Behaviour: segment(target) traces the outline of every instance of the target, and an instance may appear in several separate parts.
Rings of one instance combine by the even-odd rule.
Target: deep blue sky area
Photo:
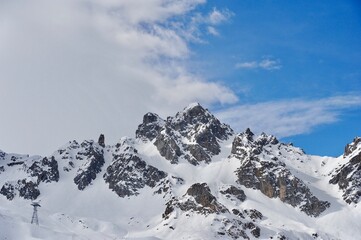
[[[219,36],[207,38],[207,42],[203,44],[194,44],[194,71],[200,71],[210,79],[216,82],[221,82],[232,88],[238,95],[242,104],[253,104],[263,102],[293,99],[305,99],[309,100],[353,94],[359,95],[361,90],[361,3],[357,1],[253,1],[249,0],[241,1],[230,0],[218,1],[214,0],[203,6],[205,13],[213,8],[231,12],[231,17],[219,30]],[[291,141],[309,153],[314,154],[338,156],[342,153],[344,145],[349,142],[357,135],[361,135],[361,129],[360,124],[361,112],[359,107],[340,112],[337,121],[315,127],[308,132],[284,138],[285,141]],[[265,59],[275,61],[280,67],[273,69],[266,69],[259,67],[236,67],[240,63],[258,63]]]
[[[282,141],[286,142],[292,142],[296,146],[301,148],[308,154],[326,156],[332,156],[336,157],[342,155],[344,152],[345,146],[351,142],[355,137],[361,135],[361,125],[360,123],[361,115],[359,111],[354,111],[344,115],[343,118],[345,119],[329,125],[320,126],[314,129],[311,133],[307,134],[303,134],[290,137],[283,138]]]
[[[197,44],[195,52],[200,61],[207,64],[208,68],[203,69],[216,81],[220,79],[235,87],[250,88],[257,86],[257,91],[250,92],[248,97],[254,98],[259,102],[261,91],[263,99],[270,99],[287,98],[291,95],[295,97],[319,97],[361,89],[361,65],[360,61],[361,43],[361,12],[357,1],[282,1],[282,4],[276,4],[272,1],[238,1],[227,0],[221,1],[210,1],[207,7],[214,6],[218,9],[228,9],[234,13],[230,21],[222,26],[219,37],[209,38],[207,44]],[[282,68],[278,71],[263,71],[259,69],[246,70],[235,69],[236,62],[255,61],[268,57],[280,61]]]

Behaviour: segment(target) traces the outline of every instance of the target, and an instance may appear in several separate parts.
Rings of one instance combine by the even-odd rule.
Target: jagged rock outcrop
[[[0,161],[3,160],[5,160],[5,157],[6,153],[1,150],[0,151]]]
[[[235,198],[242,202],[246,200],[246,196],[243,190],[240,189],[232,185],[222,190],[220,190],[220,193],[224,195],[228,198],[230,199]]]
[[[76,140],[70,142],[65,146],[57,151],[56,156],[57,159],[62,162],[63,170],[67,172],[71,171],[76,168],[77,168],[76,174],[73,180],[77,186],[79,190],[83,190],[93,182],[101,171],[103,166],[105,162],[104,157],[104,148],[97,143],[92,140],[86,140],[79,144]]]
[[[15,188],[15,184],[9,183],[11,182],[6,182],[2,187],[0,190],[0,194],[4,195],[8,200],[12,200],[16,195]]]
[[[113,154],[113,159],[111,165],[107,169],[104,175],[105,182],[108,183],[110,189],[114,191],[118,196],[123,197],[135,195],[139,194],[138,190],[143,188],[146,186],[153,188],[160,184],[162,180],[168,176],[168,174],[150,165],[149,165],[138,156],[138,151],[134,147],[131,139],[126,138],[121,140],[121,142],[116,145],[116,148]]]
[[[217,234],[219,237],[226,236],[232,239],[246,239],[257,238],[260,236],[261,230],[255,223],[263,218],[262,214],[258,211],[254,209],[243,210],[233,209],[231,213],[225,206],[218,201],[216,197],[212,194],[210,189],[206,183],[195,183],[187,190],[186,194],[179,198],[174,198],[167,202],[165,211],[162,216],[165,221],[172,221],[171,217],[173,217],[173,221],[179,217],[180,213],[188,217],[192,214],[201,214],[207,216],[211,214],[214,216],[212,224],[217,228]],[[234,186],[230,186],[224,189],[222,194],[227,194],[235,196],[244,200],[245,196],[243,191]],[[175,214],[178,210],[179,214]]]
[[[353,142],[350,142],[352,143],[346,145],[345,147],[344,156],[343,154],[344,158],[345,158],[350,155],[355,153],[356,150],[360,148],[361,141],[361,137],[357,137],[355,138],[354,138]]]
[[[188,189],[186,194],[193,197],[196,203],[201,205],[203,209],[208,209],[209,213],[216,213],[223,212],[223,213],[228,211],[223,205],[219,203],[214,195],[212,195],[210,190],[206,183],[198,183],[194,184]]]
[[[234,219],[224,218],[222,219],[216,219],[215,222],[219,222],[221,226],[220,227],[216,233],[220,236],[227,236],[231,238],[232,239],[252,239],[259,238],[260,236],[261,231],[259,227],[257,226],[252,222],[243,222],[238,219]]]
[[[139,125],[137,130],[136,131],[136,137],[139,138],[143,138],[148,139],[151,141],[157,137],[163,127],[165,126],[166,122],[156,114],[154,113],[148,113],[143,116],[143,123]]]
[[[151,113],[146,114],[143,118],[143,123],[139,125],[136,133],[136,137],[146,140],[152,141],[159,151],[161,155],[174,164],[178,163],[180,158],[184,158],[195,166],[201,162],[210,163],[212,156],[220,154],[220,147],[219,142],[226,140],[233,134],[233,130],[227,125],[223,124],[208,111],[198,104],[192,104],[182,111],[177,113],[174,117],[169,117],[165,120],[161,119],[158,115]]]
[[[353,142],[349,144],[345,147],[345,151],[343,157],[345,163],[340,167],[334,170],[332,174],[331,178],[329,182],[332,184],[337,184],[342,191],[343,189],[343,199],[349,204],[353,203],[357,204],[361,198],[361,138],[359,136],[353,140]]]
[[[29,168],[27,172],[33,177],[37,177],[37,185],[41,182],[51,182],[53,181],[58,182],[59,180],[59,175],[58,164],[53,155],[50,159],[50,160],[46,157],[39,161],[34,161],[34,162]]]
[[[34,181],[29,181],[26,179],[21,179],[23,180],[19,180],[16,182],[6,182],[2,187],[0,190],[0,193],[5,196],[8,200],[12,200],[17,194],[25,199],[35,200],[40,194],[40,192],[38,188],[38,184],[33,182]]]
[[[35,200],[40,194],[40,192],[38,188],[38,184],[31,181],[28,181],[25,179],[21,180],[19,180],[16,187],[19,191],[19,196],[24,198],[25,199]]]
[[[105,138],[103,134],[100,134],[99,138],[98,139],[98,143],[100,146],[104,148],[105,146]]]
[[[40,194],[39,186],[43,181],[44,183],[57,182],[59,179],[59,174],[57,161],[53,158],[42,158],[38,156],[30,157],[28,155],[8,154],[4,153],[6,154],[2,154],[2,159],[6,165],[0,167],[4,172],[7,171],[15,170],[15,172],[21,172],[22,179],[10,179],[3,184],[0,190],[0,194],[4,195],[8,200],[12,200],[17,196],[21,197],[25,199],[35,200]]]
[[[207,215],[209,214],[216,213],[216,214],[228,212],[227,208],[217,201],[216,197],[212,194],[209,188],[206,183],[196,183],[191,186],[183,197],[179,198],[174,198],[167,202],[165,211],[163,214],[163,218],[167,219],[172,212],[177,208],[178,208],[184,212],[189,211]]]
[[[101,150],[99,145],[97,146],[91,141],[87,142],[83,142],[85,143],[81,146],[86,150],[81,152],[82,154],[86,159],[83,160],[87,161],[78,169],[77,174],[74,179],[74,183],[77,185],[79,190],[83,190],[92,183],[92,181],[96,179],[97,174],[101,172],[101,169],[104,164],[105,163],[103,154],[104,154],[103,150],[102,149]]]
[[[311,216],[319,216],[330,204],[326,201],[322,201],[315,197],[305,183],[300,179],[294,176],[281,158],[287,158],[287,156],[281,154],[281,152],[293,152],[294,155],[303,155],[302,151],[291,146],[280,143],[275,137],[262,134],[259,137],[255,138],[253,133],[248,128],[246,131],[236,136],[233,142],[231,156],[241,160],[241,167],[236,170],[237,182],[246,187],[260,190],[262,193],[271,198],[278,198],[282,201],[300,209],[302,211]],[[275,154],[276,151],[279,155]]]

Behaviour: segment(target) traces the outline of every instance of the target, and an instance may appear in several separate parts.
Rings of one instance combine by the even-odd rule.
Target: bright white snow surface
[[[10,201],[0,194],[0,240],[14,240],[57,239],[61,240],[92,239],[144,239],[228,239],[227,236],[218,236],[216,226],[212,224],[215,215],[211,214],[207,216],[194,214],[190,217],[174,211],[168,220],[161,219],[165,208],[165,204],[169,199],[160,194],[154,194],[154,189],[147,187],[140,190],[140,195],[121,198],[109,189],[103,178],[106,168],[112,160],[111,155],[111,147],[106,147],[105,164],[93,183],[82,191],[78,190],[73,180],[76,169],[69,172],[61,171],[66,164],[59,161],[60,182],[44,183],[40,185],[41,194],[39,198],[41,206],[38,212],[40,226],[30,224],[33,209],[30,205],[31,201],[22,199],[18,197]],[[294,175],[303,180],[310,188],[314,195],[320,199],[329,201],[332,205],[317,218],[311,217],[276,198],[270,199],[259,191],[246,188],[238,185],[245,193],[247,197],[246,201],[236,203],[238,209],[258,209],[265,217],[256,223],[261,229],[261,235],[259,239],[276,239],[277,234],[281,233],[289,239],[314,239],[311,234],[318,233],[317,239],[361,239],[361,206],[346,204],[342,199],[342,194],[336,185],[329,184],[329,173],[346,160],[341,157],[337,158],[310,156],[304,155],[299,158],[292,157],[296,152],[289,153],[285,152],[283,160]],[[195,183],[207,183],[211,190],[221,204],[230,209],[235,208],[235,203],[220,194],[218,190],[228,185],[236,185],[236,176],[234,172],[240,165],[240,160],[233,158],[227,158],[231,150],[231,140],[222,143],[222,151],[220,155],[213,158],[211,163],[194,166],[186,161],[182,161],[178,164],[172,164],[161,156],[156,148],[152,143],[135,140],[134,144],[143,160],[149,164],[174,176],[184,178],[184,185],[173,185],[174,195],[180,197],[184,195],[189,187]],[[22,171],[0,172],[0,183],[2,184],[9,179],[11,173],[14,179],[21,179]]]

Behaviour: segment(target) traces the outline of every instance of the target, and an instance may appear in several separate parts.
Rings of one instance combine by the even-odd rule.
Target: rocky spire
[[[100,134],[98,141],[98,144],[103,147],[105,147],[105,138],[103,134]]]

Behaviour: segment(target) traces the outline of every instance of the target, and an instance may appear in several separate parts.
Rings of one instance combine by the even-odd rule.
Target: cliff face
[[[349,204],[353,203],[355,204],[359,203],[361,196],[361,137],[356,137],[353,142],[349,144],[345,147],[345,151],[343,157],[342,166],[336,169],[332,172],[332,176],[329,182],[332,184],[337,184],[343,192],[343,199]]]
[[[233,142],[231,155],[241,161],[241,166],[236,170],[237,180],[238,183],[248,188],[258,189],[269,198],[278,198],[282,201],[289,204],[294,207],[298,207],[307,214],[313,216],[317,216],[325,210],[331,204],[326,201],[322,201],[315,197],[307,186],[303,181],[292,174],[283,160],[291,154],[296,157],[296,161],[301,161],[307,157],[303,152],[293,146],[280,143],[274,136],[270,136],[263,134],[257,137],[248,129],[246,131],[237,135]]]

